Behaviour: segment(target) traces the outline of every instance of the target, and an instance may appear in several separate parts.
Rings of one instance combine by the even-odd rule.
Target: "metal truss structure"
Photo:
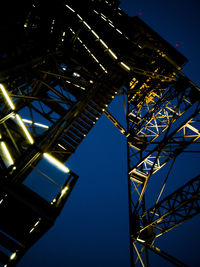
[[[164,199],[160,201],[164,189],[176,158],[192,144],[199,144],[200,133],[199,129],[200,115],[200,89],[179,71],[181,66],[174,68],[171,64],[171,69],[167,69],[165,64],[159,64],[159,58],[157,58],[158,64],[155,69],[156,74],[159,70],[163,75],[175,77],[175,80],[168,80],[168,83],[158,77],[152,77],[144,78],[136,73],[129,86],[125,92],[128,98],[127,125],[126,133],[128,146],[128,165],[129,187],[130,219],[131,245],[132,243],[131,254],[134,249],[136,255],[135,260],[131,265],[135,265],[149,266],[148,255],[148,250],[151,250],[165,259],[177,266],[186,266],[185,264],[160,249],[156,248],[153,244],[156,238],[162,235],[188,219],[199,213],[199,176],[198,176]],[[165,179],[160,178],[161,189],[154,206],[150,209],[146,210],[145,205],[145,195],[148,183],[158,171],[166,165],[172,159],[172,163]],[[157,52],[162,53],[159,49]]]
[[[147,185],[152,176],[171,160],[173,165],[176,158],[190,145],[199,142],[200,133],[199,129],[200,115],[199,88],[180,72],[187,59],[183,56],[138,18],[131,18],[119,8],[119,1],[115,0],[101,1],[95,0],[79,1],[61,0],[56,4],[49,2],[47,11],[45,1],[35,0],[23,7],[18,4],[13,9],[17,17],[13,15],[11,21],[4,20],[5,38],[11,41],[12,46],[2,46],[0,53],[0,166],[1,170],[0,209],[1,216],[0,225],[0,265],[5,266],[15,266],[27,250],[52,226],[63,207],[79,177],[64,165],[100,117],[104,113],[127,138],[130,217],[130,242],[132,262],[133,267],[133,250],[135,264],[148,265],[148,250],[151,250],[178,266],[184,266],[181,262],[153,245],[155,239],[186,220],[199,213],[199,175],[195,178],[167,197],[160,201],[168,176],[164,181],[155,205],[150,209],[145,209],[145,196]],[[106,109],[113,99],[119,92],[127,96],[126,114],[127,118],[127,129],[123,128],[117,120]],[[147,256],[144,262],[143,252]]]

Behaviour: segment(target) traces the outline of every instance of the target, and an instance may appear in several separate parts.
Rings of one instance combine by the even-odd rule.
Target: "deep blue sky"
[[[54,227],[38,242],[30,249],[19,264],[19,267],[65,266],[72,267],[112,267],[129,266],[128,201],[127,193],[126,156],[126,140],[103,115],[93,129],[66,165],[80,176],[79,180],[63,211],[57,220]],[[199,0],[170,0],[166,1],[158,0],[122,0],[121,6],[129,15],[134,16],[142,13],[141,18],[173,46],[178,45],[177,49],[190,60],[184,68],[184,73],[199,85],[200,38],[199,33],[200,24],[199,19],[200,4]],[[198,226],[200,221],[200,217],[199,215],[182,226],[168,233],[156,243],[161,248],[185,261],[191,266],[199,266],[199,243],[200,235]],[[176,170],[171,178],[170,183],[166,192],[168,194],[194,176],[200,169],[197,163],[199,159],[196,153],[190,161],[182,156],[178,162]],[[109,108],[109,109],[123,124],[124,120],[122,100],[118,96]],[[154,266],[172,266],[158,257],[157,257],[150,255]],[[152,189],[152,194],[156,193]]]

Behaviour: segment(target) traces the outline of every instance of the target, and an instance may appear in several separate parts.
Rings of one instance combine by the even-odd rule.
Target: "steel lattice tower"
[[[4,18],[2,22],[5,36],[11,45],[9,46],[2,44],[0,52],[1,56],[0,77],[0,165],[1,171],[0,210],[1,214],[0,227],[0,244],[3,249],[0,253],[0,265],[5,266],[15,266],[24,254],[54,223],[77,181],[78,176],[64,165],[103,113],[108,117],[127,139],[128,168],[131,266],[137,265],[148,266],[148,250],[153,251],[179,267],[185,265],[154,245],[156,238],[199,213],[199,175],[167,197],[161,200],[162,193],[176,158],[191,145],[199,142],[200,89],[180,71],[187,59],[177,51],[141,20],[137,17],[131,18],[119,8],[119,1],[115,0],[100,1],[94,0],[80,1],[60,0],[55,4],[48,2],[48,12],[46,8],[46,1],[35,0],[22,7],[16,6],[8,21]],[[170,167],[164,180],[160,178],[161,190],[156,199],[156,203],[151,209],[146,209],[145,200],[147,184],[167,163]],[[127,126],[126,130],[106,109],[114,97],[121,93],[124,97]],[[52,166],[56,166],[60,169],[52,178]]]

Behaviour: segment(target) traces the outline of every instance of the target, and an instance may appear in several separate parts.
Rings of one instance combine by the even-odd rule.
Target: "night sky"
[[[127,175],[126,144],[126,139],[111,123],[104,114],[74,154],[67,163],[68,167],[80,176],[79,180],[61,214],[58,218],[53,228],[30,249],[18,265],[20,267],[64,266],[73,267],[113,267],[129,266],[129,237],[128,214]],[[183,72],[199,86],[200,36],[199,32],[200,26],[199,16],[200,6],[200,0],[170,0],[166,1],[158,0],[122,0],[120,7],[131,16],[139,15],[145,22],[171,44],[187,57],[189,61],[184,68]],[[180,259],[191,266],[199,266],[200,259],[199,252],[200,230],[199,232],[200,215],[196,217],[159,238],[155,245]],[[172,192],[199,173],[200,169],[198,162],[199,154],[189,155],[183,154],[177,161],[176,167],[169,179],[169,183],[164,196]],[[125,121],[122,98],[118,95],[108,109],[123,125]],[[151,266],[172,266],[171,264],[154,255],[150,254]],[[158,194],[157,186],[148,189],[150,197]],[[155,184],[158,184],[160,176],[166,174],[166,169],[154,177]],[[146,206],[150,206],[154,203],[148,202]]]

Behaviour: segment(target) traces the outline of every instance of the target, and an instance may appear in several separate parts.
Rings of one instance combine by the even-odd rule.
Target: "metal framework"
[[[10,16],[11,21],[4,20],[5,38],[12,41],[12,46],[2,46],[0,53],[5,55],[1,58],[0,79],[0,166],[1,170],[0,211],[1,215],[0,226],[0,265],[5,266],[15,266],[27,250],[52,226],[76,183],[78,176],[65,166],[66,162],[89,132],[103,113],[108,117],[127,139],[129,189],[131,266],[137,265],[148,266],[148,250],[151,250],[178,266],[185,266],[181,262],[153,245],[155,239],[186,220],[199,213],[199,175],[160,202],[160,199],[169,175],[161,182],[162,188],[154,206],[146,211],[145,198],[147,185],[155,173],[172,160],[172,167],[177,156],[183,152],[190,144],[199,144],[200,101],[200,89],[180,72],[187,59],[177,51],[137,17],[131,18],[119,8],[119,1],[115,0],[102,1],[86,0],[82,3],[77,0],[59,0],[56,5],[48,2],[48,12],[45,1],[34,0],[22,7],[17,3],[13,9],[18,16]],[[125,110],[127,118],[127,126],[126,130],[106,109],[117,94],[123,94],[127,99]],[[53,166],[59,167],[58,174],[51,178]],[[11,223],[15,219],[15,226]]]

